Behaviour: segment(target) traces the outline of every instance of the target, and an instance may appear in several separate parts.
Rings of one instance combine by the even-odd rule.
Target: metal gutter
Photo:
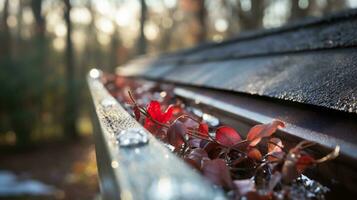
[[[101,193],[103,199],[141,200],[176,199],[205,199],[219,200],[226,199],[221,189],[214,187],[201,176],[172,153],[159,141],[157,140],[136,121],[108,92],[100,81],[101,77],[101,71],[92,68],[87,79],[95,110],[94,122],[97,126],[94,134],[96,147],[97,163],[99,173]]]

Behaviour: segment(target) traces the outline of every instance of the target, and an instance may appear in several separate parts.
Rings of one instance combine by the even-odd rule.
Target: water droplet
[[[143,130],[138,128],[132,128],[125,130],[121,131],[117,137],[118,142],[119,140],[119,145],[122,147],[129,147],[141,145],[149,143],[148,142],[148,137],[147,133]]]
[[[115,101],[113,99],[105,98],[107,99],[103,99],[101,102],[101,105],[106,108],[111,107],[114,105],[115,105]]]
[[[163,98],[167,96],[167,93],[165,91],[161,91],[163,92],[160,92],[160,96]]]
[[[117,168],[119,165],[120,164],[116,161],[112,161],[111,164],[112,168]]]
[[[94,68],[90,70],[89,75],[90,77],[94,79],[98,79],[101,75],[101,71],[97,69]]]

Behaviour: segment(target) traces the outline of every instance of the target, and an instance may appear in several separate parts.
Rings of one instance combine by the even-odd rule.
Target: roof
[[[281,28],[250,33],[219,43],[210,43],[193,48],[170,54],[166,54],[156,57],[148,57],[135,60],[122,67],[118,67],[117,72],[122,75],[140,77],[162,81],[173,82],[179,84],[210,88],[267,98],[317,106],[357,114],[357,33],[353,27],[357,27],[357,10],[349,10],[342,13],[317,19],[311,19]]]

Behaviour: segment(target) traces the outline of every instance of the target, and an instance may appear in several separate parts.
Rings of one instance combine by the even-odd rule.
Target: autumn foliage
[[[135,94],[129,91],[129,96],[121,90],[120,99],[128,102],[131,106],[133,114],[137,120],[143,124],[145,128],[164,142],[171,145],[176,153],[187,163],[202,174],[214,184],[226,190],[229,197],[233,199],[239,199],[244,196],[250,199],[271,199],[280,196],[289,198],[292,189],[292,185],[296,185],[298,179],[306,169],[325,161],[333,159],[338,156],[339,149],[338,147],[331,153],[320,159],[316,159],[305,150],[315,144],[307,141],[301,142],[291,149],[286,149],[282,140],[274,135],[276,131],[285,127],[285,123],[277,119],[265,124],[254,125],[247,133],[240,133],[232,127],[220,123],[218,126],[212,126],[200,116],[193,114],[183,102],[179,100],[168,90],[164,91],[166,95],[159,100],[148,100],[146,104],[142,99],[155,96],[158,89],[154,88]],[[132,89],[141,86],[131,85]]]

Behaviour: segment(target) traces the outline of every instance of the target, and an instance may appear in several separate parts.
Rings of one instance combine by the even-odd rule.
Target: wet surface
[[[311,21],[294,26],[282,28],[275,31],[266,31],[235,39],[218,44],[205,45],[177,53],[164,55],[158,58],[141,59],[130,63],[126,66],[118,69],[118,73],[125,76],[143,77],[160,81],[162,80],[177,83],[217,89],[262,96],[330,108],[351,113],[357,113],[357,48],[357,33],[354,28],[357,24],[357,9],[332,17],[330,17],[312,22]]]
[[[174,67],[164,73],[156,70],[159,66],[152,69],[151,74],[136,72],[136,76],[142,76],[153,79],[162,80],[183,84],[205,87],[269,97],[307,104],[315,105],[348,112],[353,113],[357,113],[357,49],[348,49],[338,50],[334,50],[295,54],[291,55],[275,56],[252,58],[186,65],[178,67]]]
[[[181,161],[160,142],[150,134],[120,105],[119,105],[98,80],[89,77],[88,81],[99,123],[98,129],[95,133],[96,141],[96,152],[98,156],[98,162],[99,176],[101,183],[101,193],[105,199],[190,199],[210,199],[221,200],[225,198],[221,190],[216,188],[205,180],[196,172],[192,170],[185,164]]]

